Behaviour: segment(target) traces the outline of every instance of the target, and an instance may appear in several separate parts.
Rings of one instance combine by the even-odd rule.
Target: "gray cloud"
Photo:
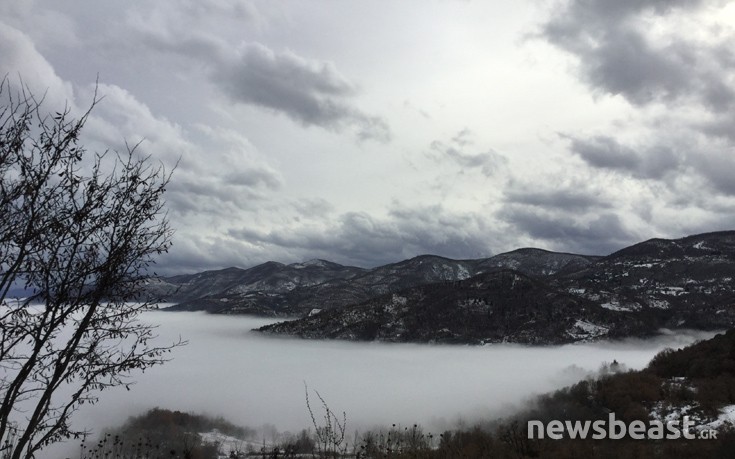
[[[724,112],[731,108],[735,100],[735,89],[728,79],[734,65],[732,57],[726,50],[732,47],[733,37],[725,37],[715,46],[685,35],[679,30],[676,35],[659,40],[650,33],[650,25],[639,19],[645,14],[652,15],[658,20],[666,21],[668,15],[678,10],[694,10],[712,3],[701,0],[632,0],[618,1],[596,0],[570,0],[564,7],[557,10],[542,28],[541,35],[555,45],[579,58],[579,67],[582,79],[595,89],[608,93],[621,95],[633,104],[641,105],[656,101],[670,102],[685,99],[691,99],[713,111]]]
[[[299,216],[296,218],[327,218],[334,210],[334,206],[324,199],[318,198],[312,198],[308,199],[304,198],[305,199],[300,199],[291,204]]]
[[[197,16],[195,8],[189,8],[183,12],[178,10],[177,15],[187,14],[180,21],[190,26],[183,30],[179,24],[163,19],[151,24],[141,11],[129,20],[141,34],[139,39],[159,51],[184,56],[206,67],[210,81],[233,102],[254,106],[284,115],[305,126],[317,126],[338,132],[348,129],[354,130],[358,139],[386,142],[391,139],[390,127],[385,119],[365,113],[356,106],[353,99],[359,94],[357,86],[340,73],[333,63],[303,57],[291,51],[278,52],[261,43],[251,42],[235,47],[212,34],[203,31],[196,27]],[[221,14],[229,8],[242,8],[241,3],[224,2],[220,9],[215,10]],[[246,8],[241,14],[257,15]]]
[[[235,100],[284,112],[306,125],[331,125],[344,117],[347,111],[338,100],[355,94],[355,89],[332,65],[307,60],[289,52],[278,54],[259,43],[243,45],[238,54],[238,59],[227,67],[223,66],[215,70],[214,78],[224,91]]]
[[[730,196],[735,196],[735,183],[732,179],[732,172],[735,168],[735,161],[727,144],[722,142],[715,142],[692,133],[674,136],[670,139],[654,138],[638,147],[630,147],[609,136],[594,136],[589,139],[566,135],[561,136],[570,140],[570,150],[593,168],[612,170],[640,180],[655,180],[663,183],[687,202],[691,201],[691,180],[699,181],[699,191],[707,190]],[[688,188],[682,190],[678,182],[683,181],[688,184]]]
[[[452,139],[452,143],[453,143],[461,147],[465,147],[465,146],[474,144],[474,141],[472,139],[472,131],[467,128],[464,128],[455,135]]]
[[[539,184],[532,186],[517,186],[511,187],[505,191],[505,198],[506,202],[550,209],[557,209],[572,212],[582,212],[594,209],[604,209],[612,207],[612,203],[599,193],[588,189],[583,184],[577,184],[573,187],[556,186],[550,187]]]
[[[329,63],[306,59],[290,52],[277,53],[261,44],[245,44],[238,52],[237,59],[219,62],[213,70],[213,81],[233,100],[241,103],[250,104],[283,113],[305,126],[315,125],[339,131],[348,126],[356,127],[360,139],[389,140],[390,134],[387,122],[377,117],[367,115],[351,105],[349,99],[357,93],[356,88]]]
[[[174,236],[172,251],[160,257],[155,267],[157,274],[165,276],[200,272],[205,270],[220,269],[231,266],[248,267],[267,261],[259,256],[253,245],[246,242],[233,240],[230,238],[199,232],[182,236],[177,232]]]
[[[259,187],[275,190],[281,187],[282,181],[279,175],[273,170],[262,167],[251,167],[223,174],[222,180],[224,184],[242,187],[248,187],[252,188]]]
[[[261,21],[262,19],[256,7],[248,0],[208,0],[206,3],[199,0],[178,0],[173,3],[177,9],[186,9],[189,14],[195,17],[199,17],[212,14],[214,12],[240,21],[257,22]]]
[[[731,112],[720,116],[716,116],[702,122],[695,123],[695,128],[700,130],[708,136],[721,139],[731,142],[735,141],[735,112]]]
[[[610,212],[595,213],[589,216],[558,212],[550,212],[544,209],[528,206],[510,204],[505,206],[497,213],[498,217],[516,230],[529,236],[544,245],[554,249],[586,254],[605,255],[638,241],[640,238],[628,229],[617,214]]]
[[[350,99],[358,93],[356,87],[343,76],[330,63],[307,59],[290,52],[278,53],[258,43],[245,44],[239,51],[235,59],[224,59],[213,64],[212,81],[234,101],[257,106],[284,114],[305,126],[318,126],[337,131],[350,127],[355,129],[360,140],[389,141],[391,136],[387,122],[380,117],[367,115],[352,104]]]
[[[735,69],[734,36],[732,30],[723,24],[708,25],[709,29],[690,34],[684,24],[705,21],[699,14],[709,7],[714,11],[728,2],[717,0],[629,0],[617,1],[593,0],[570,0],[551,14],[550,19],[542,26],[541,37],[577,58],[579,78],[596,92],[620,96],[637,108],[647,109],[638,113],[638,127],[643,131],[631,140],[631,136],[561,134],[569,143],[569,151],[597,172],[608,171],[637,181],[637,187],[648,190],[648,199],[657,201],[635,203],[641,217],[662,234],[679,235],[670,231],[706,230],[706,226],[673,221],[666,216],[675,209],[708,221],[714,227],[721,227],[722,219],[710,210],[712,202],[721,201],[725,207],[732,207],[728,201],[735,193],[730,171],[735,169],[731,154],[735,135],[735,81],[731,76]],[[508,219],[528,226],[530,233],[544,227],[542,219],[532,208],[504,208]],[[633,124],[628,121],[622,131],[628,131]]]
[[[485,222],[481,216],[471,213],[456,213],[437,205],[424,208],[410,208],[396,207],[384,218],[378,218],[364,212],[347,212],[326,223],[326,227],[322,225],[290,227],[283,227],[265,231],[246,227],[230,231],[231,237],[267,248],[267,253],[289,254],[290,259],[297,260],[317,257],[326,258],[342,263],[368,267],[394,262],[422,254],[435,254],[452,258],[475,258],[488,256],[500,247],[508,246],[501,231],[494,232]]]
[[[705,151],[698,155],[691,155],[689,159],[690,164],[694,170],[700,174],[705,180],[705,186],[708,186],[723,194],[730,196],[735,196],[735,180],[733,180],[733,171],[735,171],[735,158],[733,158],[731,149],[727,148],[718,150],[714,149]]]
[[[251,192],[241,192],[233,193],[233,189],[220,189],[213,183],[204,183],[196,181],[188,181],[179,179],[168,188],[166,198],[167,204],[171,210],[171,215],[175,217],[177,224],[181,225],[184,218],[198,219],[206,215],[210,220],[215,217],[221,220],[238,212],[253,210],[256,204],[263,201],[263,197]],[[211,225],[202,224],[202,228],[206,228]]]
[[[511,182],[504,192],[503,204],[495,214],[497,219],[512,228],[517,237],[527,236],[534,246],[555,250],[588,254],[607,254],[637,240],[618,214],[621,204],[602,188],[589,180],[586,174],[570,170],[565,177],[551,178],[541,183],[515,180]]]
[[[476,169],[481,171],[485,176],[489,177],[497,173],[499,170],[507,165],[508,161],[506,157],[492,149],[478,152],[467,152],[466,149],[473,146],[472,133],[469,129],[464,129],[459,132],[450,140],[448,144],[438,140],[431,141],[429,156],[439,162],[447,160],[451,161],[460,167],[462,171]]]
[[[578,155],[591,166],[599,168],[629,170],[635,170],[640,167],[642,160],[638,153],[630,148],[620,145],[615,139],[605,136],[598,136],[591,139],[582,139],[575,137],[568,137],[571,141],[571,150]]]
[[[562,250],[604,253],[639,238],[628,238],[632,227],[643,238],[655,235],[681,236],[694,227],[704,230],[730,225],[734,198],[732,146],[735,139],[735,56],[731,25],[700,14],[719,0],[560,0],[541,29],[541,37],[572,57],[585,88],[569,84],[569,92],[529,98],[530,72],[555,72],[558,61],[521,56],[498,40],[498,63],[519,63],[497,73],[498,79],[474,78],[497,61],[486,61],[488,49],[470,46],[460,54],[474,70],[467,74],[439,59],[417,59],[412,43],[436,45],[423,29],[379,27],[383,42],[365,42],[362,28],[348,26],[366,23],[353,9],[339,9],[326,16],[310,7],[241,0],[140,0],[103,7],[88,0],[59,7],[57,1],[40,0],[0,4],[0,70],[23,73],[28,82],[78,106],[90,98],[89,83],[99,71],[105,99],[89,120],[85,143],[93,149],[120,149],[143,138],[142,152],[169,166],[181,159],[166,196],[177,236],[167,269],[186,270],[251,265],[267,260],[296,261],[316,256],[364,266],[386,263],[426,252],[458,258],[481,256],[526,245]],[[507,111],[517,139],[486,125],[483,101],[465,96],[481,92],[500,101],[499,110],[521,102],[522,110]],[[390,148],[375,144],[352,149],[337,132],[363,139],[389,139],[387,120],[366,107],[394,112],[401,137]],[[490,30],[463,16],[452,19],[472,33]],[[378,208],[398,194],[402,203],[379,213],[361,211]],[[562,148],[545,134],[561,128],[566,132]],[[619,94],[591,106],[587,87],[598,95]],[[335,163],[340,150],[368,154]],[[509,15],[508,27],[528,27],[518,15]],[[533,134],[542,131],[548,150],[541,153]],[[370,177],[338,188],[343,177]],[[366,1],[363,10],[371,15],[384,13]],[[575,116],[553,117],[561,105]],[[325,153],[306,158],[299,154],[306,149]],[[503,144],[503,155],[488,147]],[[323,28],[325,18],[339,28]],[[432,6],[427,12],[449,12]],[[396,163],[396,152],[408,161]]]
[[[633,148],[623,144],[610,136],[600,135],[589,138],[584,138],[568,135],[561,135],[570,141],[570,150],[591,166],[596,168],[613,170],[628,173],[634,177],[644,179],[661,179],[669,173],[677,170],[680,166],[682,161],[679,154],[670,147],[661,142],[652,146]]]

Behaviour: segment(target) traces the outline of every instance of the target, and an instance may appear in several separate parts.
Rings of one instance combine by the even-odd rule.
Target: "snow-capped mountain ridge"
[[[735,231],[696,235],[674,240],[654,239],[631,246],[604,257],[551,252],[539,249],[525,248],[479,260],[455,260],[432,255],[424,255],[371,269],[344,266],[322,260],[287,265],[271,262],[246,270],[236,268],[165,279],[154,285],[159,293],[168,288],[177,310],[205,310],[216,313],[237,314],[241,313],[306,317],[301,322],[275,327],[270,330],[303,336],[400,341],[490,342],[499,341],[550,343],[649,334],[660,328],[725,329],[735,325]],[[485,333],[476,329],[475,324],[483,324]],[[405,298],[405,302],[395,302],[396,297]]]
[[[344,266],[324,260],[314,260],[286,265],[278,262],[268,262],[249,269],[233,268],[190,275],[176,276],[156,281],[147,291],[167,302],[176,302],[175,310],[205,310],[218,313],[242,313],[291,316],[307,313],[313,309],[329,309],[362,302],[376,296],[411,287],[439,282],[452,282],[466,279],[481,273],[509,268],[536,275],[551,275],[563,270],[577,271],[599,257],[550,252],[538,249],[522,249],[486,259],[472,260],[455,260],[434,255],[424,255],[371,269]]]

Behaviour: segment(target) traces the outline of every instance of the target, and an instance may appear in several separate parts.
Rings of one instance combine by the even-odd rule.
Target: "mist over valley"
[[[188,339],[188,345],[174,350],[170,362],[140,374],[129,392],[120,387],[103,392],[99,404],[83,407],[73,418],[78,427],[88,427],[98,434],[103,428],[119,425],[130,416],[138,415],[153,407],[222,416],[236,424],[256,428],[270,423],[279,431],[295,431],[312,426],[304,397],[304,383],[321,394],[335,412],[347,412],[349,433],[379,426],[421,424],[428,431],[439,433],[443,430],[511,414],[532,396],[574,383],[614,360],[631,369],[642,368],[658,352],[667,347],[678,348],[712,336],[712,332],[684,332],[662,335],[656,338],[543,347],[500,344],[481,346],[343,342],[265,336],[249,330],[271,323],[274,319],[187,312],[161,312],[147,312],[142,320],[160,325],[158,342]],[[64,446],[68,452],[77,449],[74,443]]]

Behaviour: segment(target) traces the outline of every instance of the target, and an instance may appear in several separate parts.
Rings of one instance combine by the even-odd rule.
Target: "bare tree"
[[[131,375],[167,360],[165,354],[181,342],[161,347],[153,345],[154,326],[138,321],[140,314],[157,306],[137,297],[156,256],[169,250],[172,233],[164,211],[163,195],[170,176],[162,166],[152,167],[147,157],[140,157],[132,147],[124,155],[112,152],[89,154],[79,143],[80,133],[98,99],[96,95],[88,111],[74,120],[69,109],[49,114],[42,112],[43,98],[37,99],[27,88],[12,90],[7,79],[0,81],[0,347],[0,459],[27,458],[50,443],[86,434],[71,427],[70,416],[81,405],[97,402],[99,392],[110,387],[132,384]],[[24,299],[12,298],[12,289],[25,288]]]
[[[313,410],[310,403],[308,387],[304,381],[306,405],[313,425],[315,429],[317,454],[319,458],[335,458],[344,456],[349,446],[345,440],[347,425],[347,420],[346,413],[343,411],[341,420],[329,407],[319,392],[314,391],[318,398],[324,411],[323,421],[325,422],[321,426],[317,421]]]

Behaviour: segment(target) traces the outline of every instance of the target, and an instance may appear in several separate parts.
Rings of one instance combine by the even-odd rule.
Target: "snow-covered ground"
[[[718,417],[714,420],[704,417],[693,405],[689,404],[678,406],[663,405],[660,401],[653,409],[650,414],[651,418],[664,422],[677,421],[682,421],[686,415],[696,431],[701,432],[704,430],[719,430],[725,428],[731,428],[735,427],[735,405],[729,405],[721,408]],[[686,384],[685,380],[682,378],[681,384]]]
[[[577,320],[571,329],[567,330],[567,334],[572,337],[579,340],[591,340],[606,336],[609,332],[608,328],[603,326],[597,325],[587,321],[581,320]]]
[[[720,414],[716,420],[709,423],[708,426],[714,429],[718,429],[726,427],[735,427],[735,405],[729,405],[724,407],[720,410]]]
[[[199,434],[203,443],[217,444],[220,459],[230,459],[232,452],[239,453],[246,453],[249,451],[261,451],[264,447],[266,451],[271,451],[274,447],[272,443],[263,441],[260,442],[244,440],[223,434],[216,429],[212,431]]]

